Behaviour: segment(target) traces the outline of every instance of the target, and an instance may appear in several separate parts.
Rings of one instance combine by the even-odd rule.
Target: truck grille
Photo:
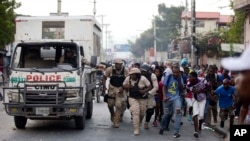
[[[53,92],[47,93],[42,93],[36,92],[38,93],[31,92],[33,93],[27,92],[26,91],[25,102],[27,104],[60,104],[64,103],[65,97],[63,93],[58,93],[58,95],[57,97],[57,93],[51,93]]]

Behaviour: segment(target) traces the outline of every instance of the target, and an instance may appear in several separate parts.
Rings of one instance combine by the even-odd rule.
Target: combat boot
[[[113,126],[115,128],[119,128],[119,124],[118,123],[114,123]]]
[[[139,128],[135,128],[134,131],[134,135],[137,135],[135,136],[139,135]]]
[[[149,125],[148,122],[145,122],[144,125],[144,129],[149,129]]]

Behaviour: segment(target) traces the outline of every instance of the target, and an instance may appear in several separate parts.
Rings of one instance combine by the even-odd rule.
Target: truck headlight
[[[66,96],[66,101],[64,102],[80,102],[79,90],[69,90],[71,91],[67,91]]]
[[[72,98],[79,97],[79,91],[77,90],[69,90],[71,91],[67,91],[66,96],[65,94],[66,98]]]
[[[23,97],[23,95],[21,94],[16,93],[18,92],[8,92],[8,94],[9,102],[24,102]],[[19,100],[20,97],[20,101]]]

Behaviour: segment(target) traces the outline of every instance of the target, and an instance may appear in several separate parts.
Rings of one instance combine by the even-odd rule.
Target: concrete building
[[[227,24],[229,24],[232,20],[232,15],[222,15],[218,12],[196,12],[196,26],[195,24],[196,30],[196,36],[199,32],[199,34],[204,34],[212,31],[216,31],[220,29],[221,28],[227,28]],[[192,26],[191,16],[191,12],[188,12],[186,17],[185,12],[185,11],[184,11],[181,16],[182,20],[181,36],[184,37],[185,24],[187,23],[188,31],[187,32],[187,37],[190,37],[191,35],[191,28],[193,25]],[[214,64],[219,65],[221,64],[217,64],[220,62],[216,56],[214,57],[209,57],[205,54],[202,56],[198,56],[199,60],[199,64]],[[192,59],[190,58],[189,58],[190,60]],[[186,21],[187,19],[187,22]]]
[[[218,12],[196,12],[196,33],[205,33],[211,31],[218,30],[219,28],[223,28],[227,27],[227,24],[231,22],[232,18],[232,15],[222,15]],[[191,31],[191,12],[188,12],[187,17],[187,24],[188,30],[189,30],[187,35],[190,35]],[[181,17],[182,19],[182,27],[184,27],[185,23],[185,12],[183,12]],[[184,28],[181,28],[181,31],[183,37],[184,35]]]
[[[245,11],[247,15],[245,24],[244,29],[245,27],[244,33],[245,31],[244,36],[245,34],[244,39],[244,43],[245,47],[249,47],[250,45],[250,31],[249,33],[250,29],[250,0],[233,0],[233,6],[234,10],[238,11],[239,10]]]

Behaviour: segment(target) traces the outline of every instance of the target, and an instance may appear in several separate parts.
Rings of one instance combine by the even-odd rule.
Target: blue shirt
[[[215,94],[219,97],[219,107],[222,108],[228,108],[232,106],[233,104],[233,96],[235,92],[235,88],[232,86],[228,86],[230,87],[226,90],[222,84],[221,86],[220,86],[215,90]]]
[[[172,101],[170,100],[174,100],[180,97],[180,91],[178,85],[178,81],[174,78],[172,74],[168,74],[170,75],[165,75],[163,82],[163,84],[166,89],[166,94],[165,94],[167,98],[171,98],[168,100]],[[183,85],[183,80],[181,77],[181,82]]]
[[[226,79],[231,80],[231,77],[230,76],[226,76],[226,77],[221,74],[222,75],[218,75],[219,80],[217,80],[221,83],[223,83],[223,80]]]

